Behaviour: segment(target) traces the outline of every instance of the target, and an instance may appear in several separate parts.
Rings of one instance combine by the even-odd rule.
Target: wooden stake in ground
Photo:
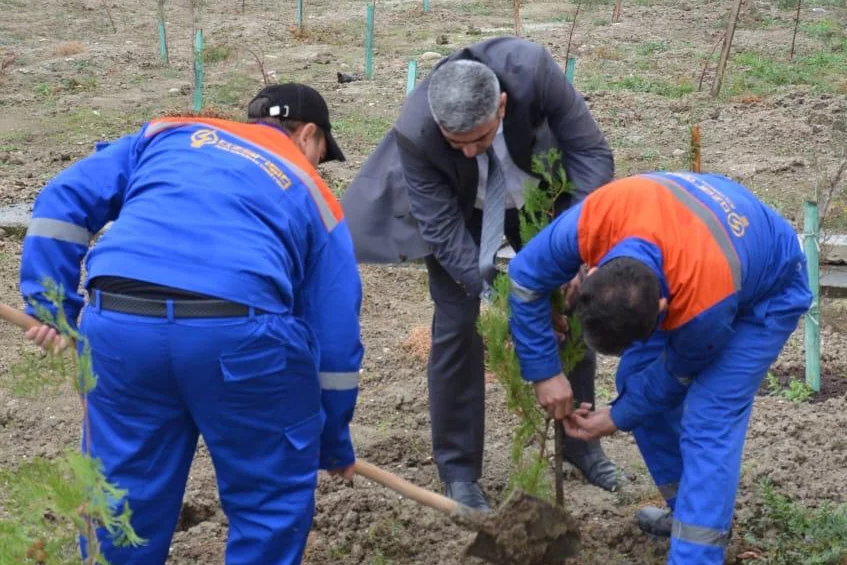
[[[616,23],[620,20],[622,5],[622,0],[616,0],[615,6],[614,6],[612,15],[611,20],[612,23]]]
[[[521,27],[520,26],[520,0],[514,0],[513,10],[514,12],[514,22],[515,36],[520,36]]]
[[[721,34],[716,42],[713,46],[705,62],[699,79],[698,86],[698,92],[702,90],[702,86],[704,78],[708,68],[709,62],[718,46],[723,40],[726,34],[726,29]]]
[[[111,10],[108,4],[108,0],[102,0],[102,3],[112,28],[115,33],[117,32],[116,26],[112,17]]]
[[[582,0],[578,0],[576,8],[572,22],[570,31],[566,50],[565,59],[567,61],[569,57],[573,35],[578,15],[582,4]]]
[[[734,0],[729,12],[727,26],[716,75],[711,91],[711,96],[716,97],[719,95],[727,63],[729,56],[738,18],[743,0]]]
[[[694,125],[691,129],[691,146],[690,150],[692,171],[696,173],[701,173],[701,155],[700,132],[700,125]]]
[[[789,60],[792,61],[794,56],[795,50],[796,37],[799,25],[802,0],[797,0],[797,4],[795,16],[795,22],[792,39],[791,47],[790,51]]]

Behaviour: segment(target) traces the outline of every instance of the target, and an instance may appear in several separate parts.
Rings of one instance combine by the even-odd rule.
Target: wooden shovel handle
[[[4,304],[0,304],[0,319],[4,320],[17,326],[24,330],[28,330],[33,327],[41,325],[41,322],[19,310]]]
[[[353,466],[356,473],[368,479],[378,483],[406,497],[426,506],[436,509],[448,514],[453,513],[460,504],[449,498],[415,485],[393,474],[358,458]]]

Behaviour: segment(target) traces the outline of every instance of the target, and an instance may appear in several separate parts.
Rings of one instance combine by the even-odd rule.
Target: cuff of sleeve
[[[633,411],[625,395],[618,398],[611,407],[610,415],[617,428],[622,431],[628,432],[639,426],[642,419],[640,415]]]
[[[557,353],[554,355],[531,363],[525,364],[522,370],[522,375],[525,381],[533,383],[542,381],[554,377],[562,372],[562,368],[561,361]]]
[[[321,451],[319,467],[323,470],[331,470],[349,466],[355,462],[355,456],[352,442],[348,440],[341,446],[326,450],[322,449]]]

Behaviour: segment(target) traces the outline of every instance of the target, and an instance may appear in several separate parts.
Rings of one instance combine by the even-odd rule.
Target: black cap
[[[314,89],[306,85],[298,83],[287,83],[268,86],[262,89],[248,105],[248,119],[256,119],[266,117],[274,117],[284,120],[292,120],[315,123],[324,133],[327,144],[327,150],[326,155],[322,162],[334,160],[345,161],[345,157],[332,135],[328,107],[323,97]]]

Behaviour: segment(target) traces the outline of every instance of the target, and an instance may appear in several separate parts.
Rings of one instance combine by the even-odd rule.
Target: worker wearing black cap
[[[248,106],[248,120],[274,125],[285,130],[299,144],[309,149],[303,151],[309,158],[311,152],[318,151],[318,163],[332,160],[345,161],[345,157],[332,135],[328,109],[325,101],[321,95],[311,87],[296,82],[269,86],[260,91]]]
[[[51,279],[69,292],[61,310],[89,347],[98,384],[88,395],[89,427],[84,434],[109,481],[127,491],[133,529],[147,543],[140,547],[116,547],[106,530],[98,531],[103,556],[115,565],[164,565],[198,439],[201,433],[214,463],[221,501],[229,523],[226,556],[227,565],[295,565],[300,563],[312,521],[318,468],[350,478],[355,457],[348,427],[357,401],[359,371],[363,353],[359,328],[361,285],[350,236],[340,206],[315,169],[320,162],[345,159],[333,138],[326,103],[316,91],[304,85],[288,84],[264,88],[249,106],[249,123],[195,116],[161,118],[120,139],[105,144],[52,179],[37,198],[22,254],[20,290],[33,315],[39,306],[55,312],[48,297],[45,279]],[[27,337],[45,348],[60,340],[47,323],[28,332]],[[86,255],[88,302],[79,293],[80,263]],[[112,220],[114,224],[89,252],[90,238]]]

